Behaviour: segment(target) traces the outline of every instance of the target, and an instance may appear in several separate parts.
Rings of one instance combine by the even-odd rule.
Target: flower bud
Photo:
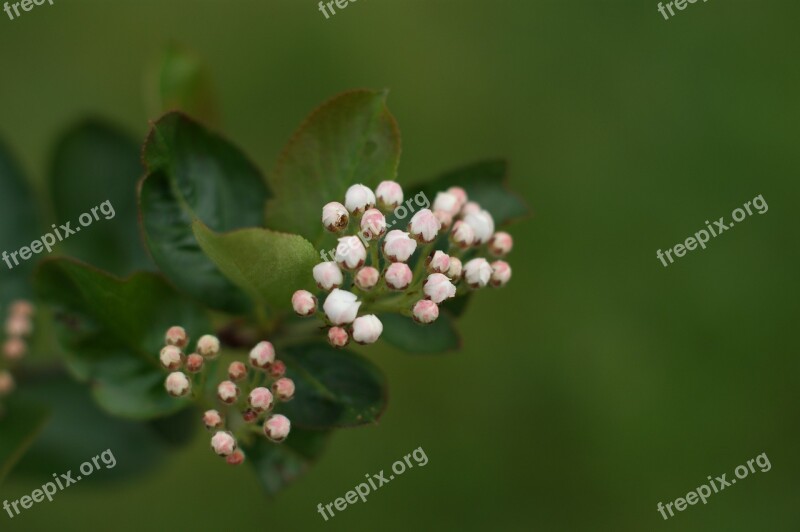
[[[194,353],[189,355],[186,359],[186,370],[191,373],[197,373],[201,371],[204,365],[204,360],[202,356],[198,354]]]
[[[408,230],[411,236],[419,242],[426,243],[432,242],[436,237],[441,228],[441,223],[436,217],[430,209],[422,209],[414,214],[408,226]]]
[[[367,266],[360,269],[357,273],[354,280],[357,287],[365,291],[370,290],[376,285],[380,277],[380,273],[375,267]]]
[[[212,359],[218,355],[220,350],[220,343],[217,337],[210,335],[202,335],[198,341],[196,351],[205,358]]]
[[[456,292],[456,288],[444,274],[438,273],[433,273],[428,276],[423,285],[423,291],[427,298],[438,304],[446,300],[455,296]]]
[[[160,351],[160,359],[162,367],[173,372],[182,366],[184,360],[184,356],[180,349],[173,345],[167,345]]]
[[[477,202],[471,201],[464,204],[462,208],[461,213],[462,218],[463,218],[471,214],[476,213],[482,211],[480,206]]]
[[[367,187],[361,184],[356,184],[348,188],[345,197],[345,205],[348,211],[356,215],[362,214],[368,209],[374,207],[376,203],[376,199],[374,193]]]
[[[467,249],[475,243],[475,234],[473,229],[462,220],[457,220],[453,226],[450,236],[451,241],[460,248]]]
[[[203,422],[207,429],[215,429],[223,427],[223,422],[222,418],[220,414],[217,410],[212,409],[205,412],[203,416]]]
[[[230,456],[237,448],[236,440],[230,432],[222,431],[217,431],[211,440],[211,445],[214,452],[220,456]]]
[[[455,187],[450,187],[447,191],[447,193],[452,195],[456,198],[457,204],[457,209],[454,215],[457,215],[461,211],[468,200],[467,192],[461,187],[453,186]]]
[[[32,324],[30,318],[22,315],[12,315],[6,320],[5,327],[5,331],[8,336],[13,337],[20,337],[29,336],[32,331]]]
[[[286,371],[286,366],[284,362],[280,360],[275,360],[270,366],[268,371],[270,376],[274,378],[279,378],[283,376]]]
[[[305,290],[297,290],[292,297],[292,305],[295,312],[298,316],[307,317],[312,315],[316,312],[317,306],[317,298],[309,292]]]
[[[407,264],[398,262],[390,264],[384,275],[386,284],[390,289],[397,290],[405,290],[410,285],[413,278],[413,274],[410,268]]]
[[[229,380],[227,380],[220,383],[217,388],[217,396],[223,403],[232,404],[236,402],[240,393],[238,386]]]
[[[354,322],[353,321],[352,332],[353,340],[360,344],[371,344],[378,340],[383,330],[383,326],[380,320],[374,315],[366,315],[356,318]]]
[[[267,419],[264,423],[263,428],[266,437],[270,440],[277,443],[284,441],[290,432],[291,424],[288,418],[280,414],[275,414]]]
[[[328,336],[329,342],[333,347],[338,348],[342,348],[348,345],[350,339],[349,335],[345,329],[341,327],[331,327],[328,331]]]
[[[13,391],[15,387],[15,383],[13,377],[10,372],[6,371],[0,371],[0,397],[9,395]]]
[[[280,400],[285,402],[290,400],[293,398],[295,391],[295,385],[293,380],[288,378],[282,378],[273,383],[272,389],[276,397]]]
[[[9,360],[20,360],[27,352],[27,345],[25,341],[18,337],[10,337],[3,345],[3,355]]]
[[[415,321],[424,324],[428,324],[433,322],[439,317],[439,309],[437,304],[430,300],[424,300],[424,299],[417,302],[412,309],[412,316]]]
[[[260,412],[271,410],[273,405],[273,395],[268,388],[262,387],[257,387],[250,392],[248,400],[249,404],[255,411]]]
[[[34,308],[33,304],[26,300],[14,300],[10,305],[9,309],[9,313],[14,316],[22,316],[30,318],[34,315]]]
[[[361,302],[358,302],[356,295],[350,292],[338,289],[334,289],[328,296],[323,305],[324,311],[329,321],[334,325],[341,325],[350,323],[356,318]]]
[[[487,243],[493,234],[495,228],[494,221],[490,213],[484,210],[470,213],[464,217],[464,222],[473,229],[475,236],[475,240],[477,244],[482,244]]]
[[[330,261],[317,264],[313,269],[313,276],[319,288],[323,290],[328,291],[337,288],[343,284],[343,276],[341,271],[336,262]]]
[[[187,346],[189,342],[188,336],[184,328],[179,326],[173,326],[168,329],[165,335],[165,344],[172,346],[176,346],[181,349]]]
[[[245,454],[239,449],[235,449],[231,454],[226,457],[226,463],[233,466],[237,466],[242,464],[245,460]]]
[[[242,412],[242,417],[245,423],[252,423],[256,421],[259,415],[257,411],[251,408],[249,408]]]
[[[446,212],[441,210],[433,211],[434,215],[440,223],[440,230],[445,231],[451,227],[453,220],[453,216]]]
[[[489,251],[494,255],[498,257],[502,257],[508,254],[512,250],[513,242],[511,235],[505,232],[495,232],[489,241]]]
[[[451,280],[455,284],[461,279],[462,273],[462,264],[461,260],[455,257],[450,257],[450,264],[448,270],[446,274]]]
[[[450,257],[442,251],[438,250],[431,256],[427,257],[426,262],[427,270],[431,273],[439,273],[446,274],[450,265]]]
[[[492,274],[492,266],[483,258],[476,258],[467,262],[464,266],[464,278],[470,287],[475,288],[485,287],[488,283]]]
[[[396,208],[402,204],[404,198],[402,188],[397,182],[391,181],[383,181],[377,186],[375,193],[377,198],[378,206],[383,210],[388,212]]]
[[[374,208],[371,208],[364,213],[360,223],[362,236],[368,240],[378,240],[386,231],[387,224],[385,216],[378,210]]]
[[[170,396],[177,397],[181,397],[187,395],[191,389],[191,383],[185,374],[181,372],[174,372],[169,374],[165,382],[165,387]]]
[[[406,262],[414,252],[417,245],[416,241],[409,237],[409,234],[399,230],[393,230],[388,232],[383,242],[383,252],[385,257],[392,262]]]
[[[235,382],[244,379],[247,375],[247,368],[243,362],[237,361],[233,361],[229,366],[228,371],[228,375],[230,380]]]
[[[366,257],[366,249],[358,236],[346,236],[338,239],[338,244],[335,253],[335,260],[339,267],[348,270],[354,270],[361,267],[365,263]]]
[[[268,369],[275,359],[275,351],[273,345],[267,341],[261,341],[249,352],[249,362],[253,367],[263,369]]]
[[[348,226],[349,220],[348,211],[343,204],[336,202],[330,202],[323,207],[322,216],[322,222],[326,230],[333,232],[339,232],[343,230]]]
[[[433,212],[441,211],[453,217],[459,213],[461,206],[459,203],[457,196],[448,192],[439,192],[436,196],[433,205]]]
[[[490,280],[492,286],[497,287],[504,286],[510,279],[512,273],[510,266],[506,261],[499,260],[491,263],[492,272]]]

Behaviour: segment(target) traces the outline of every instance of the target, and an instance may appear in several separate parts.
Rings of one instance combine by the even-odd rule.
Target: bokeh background
[[[0,135],[18,154],[34,181],[41,184],[56,135],[85,115],[105,116],[143,139],[149,117],[143,103],[143,72],[171,39],[197,52],[214,76],[226,134],[267,171],[285,140],[310,109],[337,92],[354,87],[391,88],[389,104],[404,134],[400,177],[408,183],[485,157],[504,156],[511,161],[511,184],[533,207],[533,217],[514,227],[513,280],[505,290],[480,293],[462,321],[464,351],[442,356],[411,356],[384,346],[366,352],[388,374],[392,402],[378,426],[338,432],[320,463],[275,500],[266,500],[248,468],[232,469],[210,456],[204,435],[142,477],[105,483],[101,472],[11,520],[0,514],[1,530],[458,530],[797,530],[800,525],[797,326],[798,310],[798,168],[800,4],[786,0],[697,2],[667,22],[656,12],[656,1],[360,0],[326,21],[312,1],[54,1],[12,21],[0,17]],[[421,445],[429,458],[428,466],[410,471],[326,523],[315,510]],[[752,217],[666,269],[656,258],[656,250],[669,248],[761,193],[770,211]],[[665,522],[655,504],[672,500],[766,451],[773,470],[752,476]],[[0,487],[0,499],[17,499],[49,479],[14,475]],[[113,425],[108,438],[85,441],[87,458],[111,446],[120,465],[127,459],[123,449],[113,449]],[[54,464],[52,473],[76,468],[79,464]]]

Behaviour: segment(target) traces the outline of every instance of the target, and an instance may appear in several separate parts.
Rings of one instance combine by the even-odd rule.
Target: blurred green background
[[[400,178],[408,183],[481,158],[506,155],[511,162],[511,184],[533,206],[534,217],[514,227],[513,279],[506,290],[480,293],[461,323],[464,351],[444,356],[410,356],[383,346],[365,351],[390,377],[391,403],[379,426],[338,432],[319,465],[275,500],[266,500],[248,468],[232,469],[210,455],[205,435],[142,478],[105,484],[101,472],[11,520],[0,514],[1,530],[388,530],[798,530],[800,515],[797,340],[798,168],[800,4],[788,1],[700,1],[665,22],[653,1],[359,1],[326,21],[313,0],[216,2],[206,1],[92,2],[56,0],[13,21],[0,17],[0,134],[20,156],[28,173],[41,183],[56,134],[86,114],[108,117],[143,139],[148,122],[142,99],[143,71],[172,39],[200,54],[215,77],[226,134],[267,171],[290,132],[313,107],[337,92],[353,87],[391,88],[389,104],[404,134]],[[666,269],[655,257],[656,250],[670,247],[759,194],[769,203],[768,214],[752,217]],[[655,504],[672,500],[766,451],[773,470],[755,475],[664,522]],[[430,459],[327,522],[315,510],[421,445]],[[14,477],[0,487],[0,499],[17,499],[49,479]],[[100,437],[85,442],[87,459],[110,446]]]

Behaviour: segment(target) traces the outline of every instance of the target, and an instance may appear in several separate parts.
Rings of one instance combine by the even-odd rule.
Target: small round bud
[[[232,404],[236,402],[239,396],[240,391],[237,385],[231,381],[227,380],[220,383],[217,388],[217,396],[223,403]]]
[[[292,379],[286,378],[280,378],[271,386],[275,396],[280,400],[285,402],[290,400],[293,398],[295,391],[295,385]]]
[[[251,423],[255,422],[258,418],[259,414],[256,410],[250,408],[243,411],[242,416],[243,420],[247,423]]]
[[[489,251],[494,255],[498,257],[504,257],[513,249],[513,240],[510,234],[503,232],[495,232],[489,241]]]
[[[366,262],[366,249],[358,236],[347,236],[339,238],[335,253],[335,260],[339,267],[348,270],[354,270],[361,267]]]
[[[380,320],[374,315],[366,315],[356,318],[354,322],[353,321],[352,332],[353,340],[360,344],[371,344],[378,340],[383,330],[383,326]]]
[[[268,372],[271,377],[275,378],[279,378],[283,376],[286,371],[286,367],[285,363],[281,360],[275,360],[270,366]]]
[[[33,315],[35,310],[33,304],[26,300],[14,300],[10,305],[9,309],[9,313],[13,316],[21,316],[31,318]]]
[[[468,197],[466,192],[463,188],[455,186],[451,187],[447,190],[447,193],[452,195],[456,198],[457,204],[457,209],[455,213],[457,215],[468,201]]]
[[[25,341],[18,337],[11,337],[3,345],[3,355],[9,360],[20,360],[27,352],[27,345]]]
[[[197,353],[193,353],[186,357],[186,370],[191,373],[199,373],[203,368],[205,361],[203,357]]]
[[[228,375],[231,381],[235,382],[244,379],[247,375],[247,368],[243,362],[237,361],[233,361],[229,366],[228,371]]]
[[[269,389],[264,387],[257,387],[250,392],[248,402],[255,411],[260,412],[271,410],[273,405],[273,395]]]
[[[444,211],[438,210],[433,211],[434,215],[440,223],[440,230],[445,231],[451,227],[453,220],[453,216],[448,213]]]
[[[492,272],[490,280],[491,285],[495,287],[500,287],[505,285],[510,279],[512,272],[510,266],[506,261],[499,260],[491,263]]]
[[[361,235],[368,240],[375,240],[381,237],[386,231],[387,226],[385,216],[378,210],[373,208],[367,210],[364,214],[361,220]]]
[[[474,213],[481,212],[481,207],[477,202],[471,201],[464,204],[462,208],[461,213],[462,218]]]
[[[463,249],[467,249],[475,243],[475,234],[473,229],[462,220],[458,220],[454,224],[450,235],[450,239],[454,244]]]
[[[381,209],[388,212],[396,208],[402,204],[404,198],[402,188],[397,182],[391,181],[383,181],[377,186],[375,193],[378,205]]]
[[[160,360],[162,367],[170,371],[174,371],[180,368],[184,361],[184,355],[179,348],[173,345],[167,345],[160,351]]]
[[[477,244],[486,244],[494,233],[495,226],[494,221],[490,213],[484,210],[479,211],[470,213],[464,217],[464,222],[472,228],[475,234],[475,239]]]
[[[446,300],[455,296],[456,292],[456,288],[444,274],[434,273],[435,274],[430,274],[423,284],[423,291],[427,298],[438,304]]]
[[[210,335],[202,335],[198,341],[196,351],[205,358],[213,359],[220,353],[220,343],[217,337]]]
[[[177,397],[181,397],[187,395],[191,389],[191,383],[185,374],[181,372],[174,372],[169,374],[165,382],[165,387],[170,396]]]
[[[323,207],[322,216],[322,222],[326,230],[333,232],[339,232],[343,230],[348,226],[349,220],[348,211],[343,204],[336,202],[330,202]]]
[[[297,315],[304,317],[312,316],[316,312],[317,306],[317,298],[309,292],[305,290],[297,290],[292,297],[292,305],[294,310]]]
[[[274,346],[269,341],[261,341],[249,352],[249,361],[252,367],[263,369],[268,369],[275,359],[275,353]]]
[[[448,270],[446,274],[451,280],[454,284],[458,282],[462,275],[462,264],[461,260],[455,257],[450,257],[450,264]]]
[[[266,437],[270,440],[277,443],[284,441],[290,432],[291,424],[288,418],[280,414],[275,414],[267,419],[264,423],[263,428]]]
[[[365,212],[366,210],[375,206],[376,202],[375,194],[367,187],[361,184],[356,184],[347,189],[345,199],[345,206],[347,210],[356,215],[359,215]]]
[[[441,223],[436,217],[430,209],[422,209],[414,214],[408,226],[408,230],[411,236],[419,242],[424,243],[430,243],[435,239],[441,229]]]
[[[226,461],[229,465],[236,466],[241,465],[245,460],[245,454],[239,449],[235,449],[231,454],[226,457]]]
[[[486,286],[490,280],[492,273],[492,266],[483,258],[476,258],[469,261],[464,265],[463,272],[464,278],[468,285],[473,288],[481,288]]]
[[[384,275],[386,284],[390,289],[397,290],[405,290],[410,285],[413,278],[413,274],[408,264],[397,262],[389,265]]]
[[[409,259],[416,249],[417,243],[414,239],[410,238],[408,233],[398,230],[393,230],[388,232],[383,242],[383,252],[385,257],[392,262],[405,262]]]
[[[380,277],[380,273],[375,267],[367,266],[360,269],[357,273],[354,280],[357,287],[365,291],[370,290],[376,285]]]
[[[428,324],[433,322],[439,317],[439,309],[437,304],[430,300],[420,300],[412,307],[412,317],[417,323]]]
[[[9,395],[14,390],[15,386],[15,382],[10,372],[6,371],[0,371],[0,397]]]
[[[361,302],[358,302],[356,295],[350,292],[338,289],[334,289],[328,296],[323,305],[324,311],[329,321],[335,325],[341,325],[350,323],[356,318]]]
[[[217,429],[223,427],[223,420],[220,414],[217,410],[212,409],[205,412],[203,416],[203,422],[207,429]]]
[[[426,262],[427,270],[431,273],[439,273],[446,274],[450,265],[450,257],[442,251],[438,250],[434,252],[434,254],[426,258]]]
[[[345,329],[341,327],[331,327],[328,332],[328,338],[329,342],[333,347],[338,348],[342,348],[348,345],[350,339],[349,335]]]
[[[436,196],[432,208],[434,212],[439,211],[449,215],[451,218],[455,216],[459,213],[461,206],[456,195],[448,192],[439,192]]]
[[[230,432],[222,431],[217,431],[211,439],[211,446],[215,453],[221,456],[230,456],[237,448],[236,440]]]
[[[343,284],[343,276],[341,271],[336,262],[330,261],[317,264],[313,269],[313,275],[314,279],[320,289],[327,291],[337,288]]]
[[[29,336],[32,331],[32,324],[31,319],[23,315],[10,315],[5,324],[5,331],[8,336],[13,337],[22,337]]]
[[[172,346],[176,346],[182,349],[187,346],[189,342],[189,338],[184,328],[179,326],[172,326],[167,331],[165,335],[165,344]]]

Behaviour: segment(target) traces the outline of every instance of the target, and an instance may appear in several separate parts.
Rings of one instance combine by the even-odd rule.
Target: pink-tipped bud
[[[227,380],[220,383],[217,388],[217,396],[219,400],[226,404],[232,404],[236,402],[240,394],[240,390],[236,384],[229,380]]]
[[[270,376],[274,378],[279,378],[284,375],[286,371],[286,367],[285,363],[281,360],[275,360],[270,366],[268,371]]]
[[[18,337],[11,337],[3,345],[3,355],[9,360],[20,360],[27,352],[27,345],[25,341]]]
[[[29,317],[21,315],[10,315],[5,324],[5,331],[8,336],[13,337],[22,337],[29,336],[32,331],[32,323]]]
[[[229,365],[228,372],[229,379],[235,382],[240,381],[247,377],[247,368],[245,364],[239,361],[234,361]]]
[[[350,323],[356,318],[358,310],[361,304],[357,299],[356,295],[350,292],[338,289],[334,289],[327,297],[323,305],[324,311],[329,321],[334,325],[341,325]]]
[[[489,251],[494,255],[498,257],[504,257],[513,249],[513,240],[510,234],[503,232],[495,232],[489,241]]]
[[[291,429],[291,424],[288,418],[280,414],[275,414],[267,419],[264,423],[263,428],[265,434],[268,439],[274,442],[279,443],[285,440],[289,434]]]
[[[470,213],[464,217],[464,222],[473,229],[475,236],[475,240],[477,244],[483,244],[488,242],[494,233],[495,227],[494,221],[490,213],[484,210]]]
[[[467,249],[475,243],[475,234],[473,229],[462,220],[458,220],[454,224],[450,235],[450,239],[454,244],[463,249]]]
[[[203,422],[207,429],[217,429],[223,427],[223,420],[220,414],[217,410],[212,409],[205,412],[203,416]]]
[[[215,453],[221,456],[226,457],[232,454],[236,450],[237,446],[235,438],[230,432],[222,431],[217,431],[211,439],[211,446]]]
[[[261,341],[249,352],[249,361],[252,367],[263,369],[268,369],[275,359],[275,352],[274,347],[269,341]]]
[[[259,414],[255,409],[249,408],[242,412],[242,417],[245,423],[254,423],[258,418]]]
[[[424,324],[428,324],[433,322],[439,317],[439,309],[437,304],[430,300],[420,300],[412,307],[412,316],[415,321]]]
[[[489,283],[492,273],[492,267],[485,258],[476,258],[467,262],[464,266],[463,272],[464,278],[468,285],[473,288],[480,288],[484,287]]]
[[[448,214],[451,218],[455,216],[459,213],[461,206],[457,196],[449,192],[439,192],[436,196],[433,205],[434,212],[439,211]]]
[[[273,383],[272,389],[276,397],[280,400],[285,402],[290,400],[293,398],[295,391],[295,385],[293,380],[288,378],[282,378]]]
[[[398,262],[390,264],[384,275],[386,284],[391,290],[405,290],[410,285],[413,278],[413,274],[410,268],[407,264]]]
[[[231,454],[226,457],[226,463],[233,466],[237,466],[242,464],[245,460],[245,454],[239,449],[235,449]]]
[[[367,315],[356,318],[352,327],[352,334],[353,340],[360,344],[371,344],[377,341],[382,333],[383,329],[382,322],[374,315]]]
[[[453,220],[453,216],[448,213],[444,211],[438,210],[434,210],[434,215],[440,223],[440,227],[441,231],[446,231],[451,227]]]
[[[220,351],[220,343],[217,337],[210,335],[202,335],[198,341],[196,351],[205,358],[212,359],[218,355]]]
[[[172,346],[176,346],[182,349],[187,346],[189,342],[189,338],[184,328],[179,326],[172,326],[167,331],[165,335],[165,344]]]
[[[426,264],[428,272],[433,273],[439,273],[446,274],[450,266],[450,257],[442,251],[438,250],[426,259]]]
[[[354,280],[357,287],[366,291],[371,290],[377,283],[380,277],[380,273],[376,268],[369,266],[360,269],[357,273]]]
[[[456,285],[461,278],[462,274],[462,264],[461,260],[455,257],[450,257],[450,264],[448,270],[446,274],[451,280]]]
[[[348,345],[350,339],[349,335],[345,329],[337,326],[338,327],[331,327],[328,331],[328,338],[329,342],[333,347],[338,348],[342,348]]]
[[[165,381],[165,388],[169,394],[174,397],[181,397],[187,395],[191,389],[191,383],[185,374],[181,372],[174,372],[169,374]]]
[[[377,199],[378,206],[383,210],[388,212],[396,208],[402,204],[404,198],[402,188],[397,182],[391,181],[383,181],[378,186],[375,192]]]
[[[0,397],[9,395],[14,390],[15,386],[15,382],[10,372],[6,371],[0,371]]]
[[[505,285],[510,280],[512,272],[510,266],[506,261],[499,260],[491,263],[492,272],[490,280],[491,285],[495,287],[500,287]]]
[[[474,213],[481,212],[481,207],[477,202],[471,201],[464,204],[462,208],[461,213],[462,218]]]
[[[356,184],[348,188],[345,197],[345,206],[347,210],[356,215],[359,215],[365,212],[366,210],[375,206],[376,202],[375,194],[367,187],[361,184]]]
[[[14,316],[22,316],[30,318],[33,316],[35,310],[33,304],[26,300],[15,300],[10,304],[9,310],[10,314]]]
[[[322,216],[322,222],[326,230],[333,232],[339,232],[343,230],[348,226],[349,220],[349,215],[345,206],[337,202],[330,202],[323,207]]]
[[[205,360],[201,355],[194,353],[186,357],[186,370],[191,373],[199,373],[203,368]]]
[[[170,371],[174,371],[180,368],[184,361],[184,355],[178,347],[173,345],[167,345],[160,351],[160,360],[162,367]]]
[[[323,290],[328,291],[337,288],[343,284],[343,275],[338,265],[332,261],[316,264],[313,269],[313,276],[318,287]]]
[[[458,214],[467,202],[468,198],[466,191],[461,187],[453,186],[448,189],[447,192],[455,197],[457,202],[457,207],[456,214]]]
[[[372,208],[365,212],[361,220],[361,235],[368,240],[374,240],[378,239],[385,234],[387,226],[385,217],[379,210]]]
[[[456,292],[456,288],[444,274],[434,273],[428,276],[423,285],[423,291],[427,298],[438,304],[446,300],[455,296]]]
[[[358,236],[347,236],[339,238],[335,253],[335,260],[339,267],[351,271],[361,267],[366,262],[366,249]]]
[[[305,290],[297,290],[292,297],[292,305],[295,312],[298,316],[305,317],[312,316],[317,311],[317,298],[309,292]]]
[[[414,214],[408,226],[408,230],[411,236],[419,242],[424,243],[430,243],[436,238],[441,228],[441,223],[436,217],[430,209],[422,209]]]
[[[383,252],[385,257],[392,262],[405,262],[409,259],[416,249],[417,243],[414,239],[410,238],[409,234],[399,230],[393,230],[388,232],[383,242]]]
[[[261,412],[271,410],[273,405],[273,394],[268,388],[262,387],[257,387],[250,392],[248,400],[249,405],[257,412]]]

